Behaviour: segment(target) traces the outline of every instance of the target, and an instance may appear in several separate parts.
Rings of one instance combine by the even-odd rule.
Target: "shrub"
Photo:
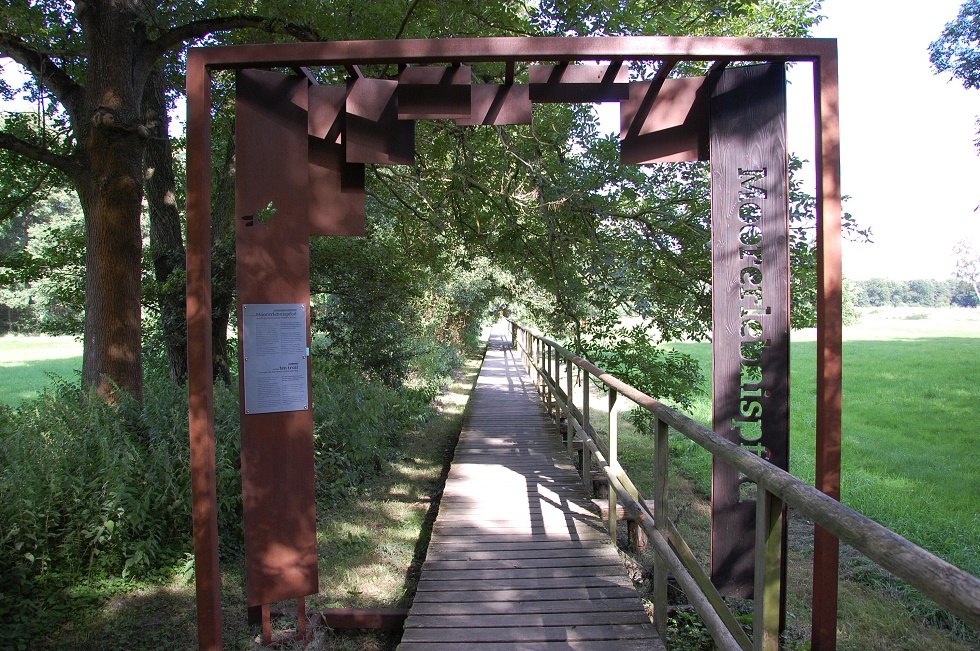
[[[703,380],[697,360],[683,353],[657,346],[642,326],[630,328],[618,328],[607,334],[595,337],[587,344],[588,356],[596,365],[654,398],[669,401],[686,408],[690,407],[692,399],[700,390]]]
[[[20,582],[38,574],[52,572],[70,576],[143,575],[187,550],[190,536],[189,459],[186,400],[183,390],[163,381],[149,379],[144,406],[126,399],[112,407],[93,397],[84,396],[76,386],[60,381],[35,400],[2,412],[0,439],[0,572]],[[231,391],[218,389],[216,397],[216,425],[219,492],[224,496],[218,512],[225,531],[233,534],[241,515],[238,463],[237,406]]]
[[[171,384],[163,364],[148,364],[143,406],[125,398],[114,407],[59,380],[37,398],[14,409],[0,406],[0,616],[9,624],[0,633],[0,648],[23,648],[58,615],[39,617],[37,613],[77,607],[77,587],[97,586],[114,577],[149,577],[172,571],[191,549],[191,503],[186,389]],[[384,469],[401,435],[431,414],[430,402],[460,359],[453,347],[419,339],[414,346],[409,382],[392,385],[327,357],[314,358],[313,384],[315,465],[318,497],[331,500],[351,495],[366,480]],[[239,410],[236,383],[231,387],[215,385],[216,474],[221,555],[239,556],[242,548]]]

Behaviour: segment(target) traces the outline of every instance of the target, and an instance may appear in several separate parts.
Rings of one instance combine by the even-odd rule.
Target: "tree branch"
[[[396,40],[400,38],[404,32],[413,13],[421,0],[413,0],[412,4],[409,7],[394,37]]]
[[[21,197],[16,198],[10,206],[0,214],[0,223],[4,222],[16,212],[44,185],[51,173],[53,168],[49,167],[30,185],[32,186],[19,196]]]
[[[48,56],[31,48],[23,41],[14,35],[4,32],[0,32],[0,55],[9,57],[24,67],[47,89],[55,96],[73,118],[77,115],[78,105],[83,88],[78,84],[59,66]]]
[[[170,50],[181,47],[186,42],[202,38],[216,32],[252,28],[268,32],[288,35],[302,41],[311,41],[322,40],[316,32],[308,27],[271,18],[253,15],[232,15],[196,20],[167,30],[148,44],[148,61],[155,61],[157,57]]]
[[[73,179],[82,171],[77,163],[71,158],[53,153],[49,150],[28,142],[8,133],[0,131],[0,148],[16,153],[28,159],[48,165],[61,171]]]

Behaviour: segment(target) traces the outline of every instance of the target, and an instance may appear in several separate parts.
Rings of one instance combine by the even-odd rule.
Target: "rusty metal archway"
[[[414,161],[414,119],[454,119],[465,125],[527,123],[533,102],[619,101],[621,105],[623,162],[643,164],[711,158],[712,212],[715,431],[784,466],[788,461],[788,261],[786,257],[785,62],[811,62],[814,70],[818,267],[817,488],[837,499],[840,485],[841,329],[840,195],[836,40],[829,39],[612,37],[604,38],[491,38],[305,43],[190,49],[188,56],[187,285],[189,405],[199,647],[220,648],[221,637],[214,451],[210,264],[210,70],[237,69],[238,169],[236,234],[240,323],[260,334],[242,333],[258,356],[240,360],[243,484],[250,607],[317,592],[309,373],[308,340],[309,299],[308,236],[317,234],[352,235],[363,232],[364,164],[408,164]],[[737,474],[719,463],[713,472],[712,577],[731,594],[747,594],[754,511]],[[835,648],[838,546],[835,538],[817,527],[813,564],[813,649]],[[503,62],[506,70],[502,84],[471,84],[469,63]],[[305,66],[336,67],[347,71],[346,86],[317,86]],[[628,82],[626,63],[641,60],[660,64],[652,80]],[[687,61],[711,62],[706,78],[669,77],[676,64]],[[272,333],[291,344],[276,349],[269,366],[258,366],[262,337]],[[396,63],[401,71],[396,79],[365,78],[358,66]],[[278,386],[293,386],[269,403],[255,383],[274,375]],[[529,64],[526,82],[517,80],[516,64]],[[293,68],[296,76],[261,71],[273,67]],[[729,66],[744,61],[761,66]]]

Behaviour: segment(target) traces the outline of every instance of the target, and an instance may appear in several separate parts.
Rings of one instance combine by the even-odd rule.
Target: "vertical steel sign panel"
[[[785,69],[782,63],[728,68],[714,75],[710,111],[713,343],[713,426],[715,433],[748,448],[783,469],[788,469],[789,451],[789,314],[788,193],[785,111]],[[724,594],[749,598],[753,590],[755,511],[754,487],[731,466],[715,459],[712,470],[711,578]]]
[[[241,412],[241,461],[248,606],[253,607],[318,593],[312,422],[309,395],[310,357],[301,355],[309,345],[309,231],[307,80],[259,70],[242,70],[237,73],[236,126],[236,245],[239,324],[245,329],[239,363],[242,403]],[[287,385],[288,391],[266,396],[272,385]],[[263,359],[243,359],[246,348]],[[295,386],[297,378],[306,378],[306,386]],[[274,366],[286,368],[273,374]]]

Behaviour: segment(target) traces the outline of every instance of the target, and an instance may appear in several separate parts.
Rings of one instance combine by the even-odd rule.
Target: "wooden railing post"
[[[555,352],[553,375],[553,382],[555,389],[557,399],[558,388],[560,387],[560,363],[562,359],[562,356],[556,347]],[[556,404],[556,421],[558,418],[558,408]]]
[[[548,350],[548,355],[546,367],[546,375],[548,382],[548,393],[549,395],[548,410],[550,416],[553,410],[556,423],[559,419],[558,398],[556,393],[553,388],[555,384],[553,373],[553,363],[557,357],[557,352],[553,347],[549,345]]]
[[[781,612],[782,552],[783,521],[785,516],[784,502],[761,487],[757,487],[754,598],[753,647],[754,651],[778,651],[780,647],[779,640]]]
[[[561,361],[564,359],[562,354],[556,349],[554,373],[554,381],[556,396],[561,385]],[[568,418],[568,412],[567,403],[568,397],[566,393],[566,406],[564,410],[560,410],[556,404],[556,429],[561,437],[561,428],[562,418],[564,417],[567,428]],[[569,364],[568,360],[564,360],[567,366]]]
[[[545,396],[545,383],[542,371],[544,367],[545,349],[545,343],[540,337],[536,337],[537,346],[536,365],[536,372],[538,391],[543,400]]]
[[[542,344],[540,339],[533,335],[531,335],[532,339],[532,367],[534,375],[534,380],[535,390],[540,394],[540,374],[538,370],[539,366],[539,361],[541,354],[541,348]]]
[[[669,431],[667,423],[657,417],[655,441],[655,471],[653,496],[654,504],[654,524],[657,531],[667,539],[669,532],[668,491]],[[667,594],[668,574],[667,559],[658,553],[654,559],[654,622],[659,634],[666,639],[667,631]]]
[[[524,335],[525,337],[524,359],[525,367],[530,374],[531,371],[531,348],[533,344],[532,340],[532,336],[529,331],[525,331]]]
[[[548,372],[550,364],[551,354],[551,346],[547,342],[543,342],[540,366],[542,373],[542,387],[546,409],[550,415],[551,403],[551,395],[550,388],[548,384]]]
[[[566,415],[566,449],[571,457],[573,451],[574,431],[573,423],[574,419],[572,413],[574,405],[573,382],[573,372],[574,366],[569,359],[566,369],[566,392],[568,404],[568,409]]]
[[[618,412],[616,408],[618,393],[616,389],[610,388],[608,395],[608,415],[609,457],[608,462],[612,471],[618,474],[620,470],[618,459]],[[608,527],[611,540],[613,544],[617,544],[617,499],[615,490],[609,489],[608,494]]]
[[[588,426],[590,422],[590,375],[588,371],[583,370],[582,389],[582,424],[583,434],[588,431]],[[594,493],[592,484],[591,471],[592,462],[591,451],[583,442],[582,451],[582,476],[588,496],[591,497]]]
[[[518,349],[518,327],[515,322],[511,322],[511,349]]]

